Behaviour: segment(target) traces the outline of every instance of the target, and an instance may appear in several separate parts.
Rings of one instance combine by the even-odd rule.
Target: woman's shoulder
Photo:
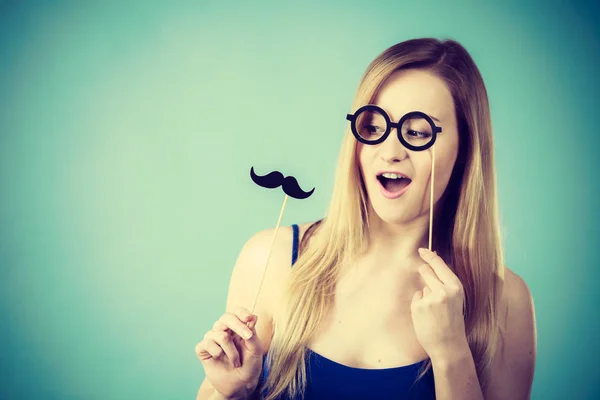
[[[284,285],[291,272],[292,265],[293,233],[292,225],[285,225],[278,228],[273,227],[257,231],[247,239],[238,256],[232,274],[232,280],[238,286],[243,285],[246,298],[245,302],[253,300],[260,284],[261,285],[259,302],[267,302],[273,299]],[[299,230],[299,242],[313,222],[297,223]]]
[[[294,237],[292,225],[285,225],[278,228],[273,227],[261,230],[252,235],[247,241],[241,251],[240,255],[253,260],[252,264],[254,272],[262,272],[270,251],[271,254],[269,262],[269,266],[274,265],[291,267],[291,257]],[[317,221],[301,223],[292,224],[298,226],[298,241],[300,241],[309,228]]]
[[[509,328],[511,324],[514,330],[514,325],[522,323],[527,319],[531,319],[533,316],[534,307],[532,295],[528,285],[523,278],[506,266],[504,268],[504,282],[501,299],[502,299],[502,308],[505,312],[504,321],[505,328]]]
[[[504,268],[505,272],[505,287],[506,291],[505,294],[510,298],[517,298],[528,301],[531,295],[529,288],[527,284],[523,278],[509,268],[505,266]]]
[[[242,306],[250,311],[256,302],[254,313],[260,317],[257,328],[258,334],[268,347],[272,330],[271,322],[274,310],[273,305],[279,304],[292,270],[293,230],[292,225],[284,225],[276,229],[275,227],[260,230],[251,235],[246,241],[238,255],[231,277],[227,305],[227,310],[231,312]],[[299,230],[299,241],[312,223],[297,223]]]

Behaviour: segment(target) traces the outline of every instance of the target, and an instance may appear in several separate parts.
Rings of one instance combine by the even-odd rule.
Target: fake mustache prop
[[[257,291],[252,308],[250,312],[253,314],[260,292],[265,274],[270,258],[271,254],[281,221],[287,201],[289,196],[298,199],[305,199],[311,196],[314,192],[315,188],[307,192],[301,189],[297,180],[297,179],[292,176],[284,176],[280,171],[273,171],[263,176],[257,175],[251,166],[250,175],[253,182],[262,187],[270,189],[273,189],[281,186],[285,196],[278,220],[276,226],[271,245],[268,254],[266,262]]]
[[[262,176],[256,175],[252,166],[251,169],[250,174],[253,181],[258,185],[262,187],[272,189],[281,186],[285,194],[298,199],[305,199],[312,195],[314,188],[308,192],[303,191],[300,187],[296,179],[292,176],[284,177],[282,173],[278,171],[273,171],[266,175]]]

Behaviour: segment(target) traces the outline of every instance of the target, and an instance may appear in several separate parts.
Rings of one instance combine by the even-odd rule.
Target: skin
[[[341,276],[336,286],[332,310],[319,327],[309,346],[312,350],[336,362],[357,368],[386,368],[412,364],[430,357],[436,376],[436,395],[440,398],[483,398],[479,386],[473,384],[474,365],[468,349],[462,315],[464,292],[460,282],[440,257],[427,251],[419,253],[418,248],[427,246],[431,150],[416,152],[404,148],[393,131],[385,142],[374,146],[357,143],[357,158],[370,200],[371,228],[368,251]],[[221,383],[253,375],[257,380],[256,362],[234,368],[240,357],[219,332],[227,332],[231,341],[247,349],[268,351],[272,334],[272,304],[278,304],[290,275],[292,236],[291,227],[281,227],[275,242],[255,315],[257,319],[250,341],[240,338],[243,329],[242,322],[247,321],[273,236],[274,228],[259,232],[246,243],[237,261],[232,275],[225,314],[198,345],[196,351],[204,366],[211,368],[212,381],[221,385],[221,393],[232,387]],[[535,314],[529,289],[520,277],[506,267],[505,285],[500,304],[500,323],[507,336],[504,349],[492,366],[492,377],[486,399],[529,399],[535,362],[536,344]],[[458,136],[452,98],[443,81],[429,72],[418,70],[397,72],[388,79],[373,102],[385,110],[394,122],[409,111],[421,111],[437,118],[443,131],[436,139],[434,202],[441,197],[447,185],[458,154]],[[389,169],[400,171],[412,179],[411,188],[398,199],[390,200],[380,195],[376,172]],[[223,398],[206,378],[198,393],[198,399]],[[227,351],[219,351],[217,337],[227,347]],[[214,353],[219,363],[209,361],[207,354]],[[299,225],[301,236],[311,223]],[[235,392],[227,391],[231,398],[237,398]],[[245,398],[243,389],[238,398]]]
[[[441,272],[450,272],[455,298],[452,302],[451,313],[448,319],[439,319],[448,311],[431,300],[442,298],[431,294],[434,287],[439,294],[440,282],[429,263],[419,255],[417,248],[427,246],[432,150],[414,151],[406,149],[398,139],[395,128],[383,143],[368,146],[357,141],[357,159],[369,199],[371,229],[367,253],[355,262],[339,279],[333,310],[310,345],[314,351],[345,364],[365,368],[385,368],[412,364],[437,354],[444,355],[443,350],[449,346],[464,346],[466,340],[462,316],[461,289],[458,280],[445,264],[433,263]],[[407,70],[394,73],[384,84],[372,102],[380,107],[395,121],[410,111],[420,111],[437,118],[436,124],[444,130],[436,139],[434,203],[440,198],[447,185],[458,154],[458,135],[452,97],[444,82],[435,75],[423,70]],[[399,198],[391,200],[382,196],[376,174],[383,170],[400,171],[412,180],[410,188]],[[443,320],[445,337],[435,336],[430,325]],[[349,331],[354,333],[353,338],[338,340]],[[361,349],[353,355],[352,348]]]
[[[386,285],[386,278],[383,272],[362,282],[360,275],[339,280],[332,316],[323,323],[320,330],[309,347],[330,359],[349,366],[363,368],[384,368],[410,364],[428,357],[415,337],[410,314],[410,300],[397,300],[406,292],[412,293],[423,288],[420,283],[414,284],[410,279]],[[505,282],[499,308],[499,320],[506,337],[503,351],[495,359],[492,365],[492,378],[485,399],[497,399],[516,400],[529,398],[535,365],[537,341],[534,306],[529,289],[523,280],[509,268],[505,268]],[[278,232],[271,254],[270,266],[267,270],[255,314],[257,321],[254,329],[257,346],[262,346],[264,352],[268,351],[273,333],[271,306],[281,301],[282,291],[291,275],[292,228],[284,225]],[[257,232],[247,242],[241,251],[232,272],[226,306],[226,314],[242,315],[241,320],[248,314],[254,299],[275,230],[272,228]],[[216,392],[209,379],[205,379],[199,389],[197,399],[224,398]],[[243,332],[239,325],[230,323],[232,341]],[[233,363],[229,357],[223,357],[224,370],[228,374]],[[301,237],[313,222],[299,224]],[[196,347],[197,356],[202,344],[203,340]],[[356,298],[344,297],[352,292]],[[369,301],[365,306],[360,304],[364,301]],[[252,364],[241,368],[253,368]]]
[[[413,273],[413,279],[420,280],[421,288],[414,290],[411,302],[411,314],[417,340],[429,357],[433,359],[446,356],[446,350],[467,345],[462,315],[463,289],[458,279],[438,256],[426,253],[418,256],[417,248],[426,246],[428,227],[431,176],[432,148],[422,151],[407,150],[397,138],[395,129],[384,142],[376,145],[368,145],[357,142],[357,153],[361,172],[370,201],[372,228],[370,232],[370,254],[378,254],[379,260],[413,270],[418,263],[417,271],[420,277]],[[374,103],[386,111],[392,120],[397,121],[405,114],[411,111],[421,111],[437,119],[436,124],[444,129],[436,140],[435,156],[434,203],[439,200],[448,183],[458,155],[459,140],[452,96],[443,80],[427,70],[403,70],[391,75],[375,97]],[[382,170],[400,171],[412,179],[409,189],[400,198],[388,199],[380,194],[380,184],[375,176]]]
[[[387,258],[399,261],[408,259],[421,263],[417,258],[417,247],[426,247],[428,231],[432,150],[414,151],[406,149],[397,138],[397,132],[394,128],[385,141],[377,145],[366,145],[357,141],[357,155],[360,168],[369,198],[372,252],[382,254]],[[437,118],[436,125],[442,127],[443,132],[437,136],[435,144],[435,156],[434,203],[441,197],[448,183],[458,154],[459,140],[452,96],[444,82],[435,75],[427,71],[417,70],[407,70],[394,73],[381,88],[373,102],[386,111],[392,120],[397,122],[403,115],[411,111],[420,111]],[[376,174],[383,170],[399,171],[412,179],[411,186],[406,193],[396,199],[390,200],[381,195]]]

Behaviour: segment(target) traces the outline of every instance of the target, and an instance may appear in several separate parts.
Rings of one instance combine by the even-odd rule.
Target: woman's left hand
[[[451,356],[468,348],[463,315],[464,295],[463,286],[458,278],[438,255],[426,249],[421,249],[419,253],[422,259],[427,263],[419,267],[419,271],[425,282],[424,288],[415,292],[411,304],[412,320],[417,339],[432,360]]]

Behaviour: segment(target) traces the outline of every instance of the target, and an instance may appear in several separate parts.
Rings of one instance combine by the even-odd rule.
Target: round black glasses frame
[[[442,133],[442,128],[435,125],[434,121],[425,113],[418,111],[413,111],[406,114],[402,117],[398,123],[394,123],[383,109],[375,105],[369,104],[359,108],[354,114],[347,114],[346,119],[351,122],[351,129],[356,139],[363,144],[374,145],[381,143],[386,140],[390,133],[392,128],[396,128],[398,138],[403,145],[407,148],[414,151],[422,151],[431,147],[435,142],[438,133]],[[370,141],[362,138],[358,132],[356,125],[357,116],[364,111],[374,111],[380,113],[384,118],[386,122],[386,130],[380,138]],[[432,129],[432,136],[430,141],[426,144],[422,146],[416,146],[412,145],[405,140],[402,135],[400,129],[403,124],[406,120],[415,117],[419,117],[425,119],[430,125]]]

